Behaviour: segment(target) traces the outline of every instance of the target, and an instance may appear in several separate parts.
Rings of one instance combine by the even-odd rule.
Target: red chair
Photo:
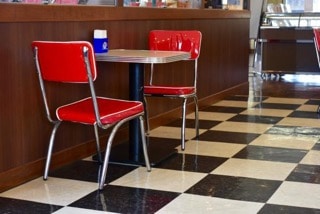
[[[98,128],[105,130],[112,127],[110,135],[107,142],[101,177],[99,179],[99,189],[102,190],[104,186],[110,154],[113,139],[119,127],[124,123],[135,118],[140,118],[140,123],[143,149],[146,166],[148,171],[151,170],[147,152],[143,117],[144,115],[144,108],[142,102],[122,100],[96,96],[94,85],[97,75],[94,52],[91,44],[85,41],[69,42],[33,41],[32,46],[34,53],[34,57],[43,99],[48,120],[54,125],[50,138],[44,174],[44,180],[48,179],[48,175],[52,151],[57,130],[62,121],[92,125],[94,129],[97,145],[98,155],[100,155],[100,146],[98,132]],[[55,112],[55,118],[51,115],[47,97],[45,83],[50,81],[68,83],[87,84],[90,91],[90,96],[64,105],[57,108]],[[63,92],[68,94],[68,91]],[[101,162],[101,155],[99,159]]]
[[[195,120],[196,136],[200,135],[199,134],[198,110],[197,87],[197,72],[198,60],[200,52],[202,35],[201,32],[194,30],[188,31],[184,30],[180,31],[170,30],[152,30],[149,35],[149,49],[153,50],[180,51],[190,52],[191,56],[188,60],[194,61],[194,78],[193,85],[187,86],[165,85],[157,85],[153,83],[154,76],[154,66],[155,65],[151,64],[151,71],[149,84],[144,86],[144,90],[145,104],[147,106],[146,97],[152,96],[174,98],[179,98],[183,99],[182,114],[181,139],[181,149],[184,150],[185,148],[185,137],[186,115],[186,107],[188,98],[193,98],[195,105]],[[146,108],[146,116],[147,126],[148,132],[150,129],[148,112]]]

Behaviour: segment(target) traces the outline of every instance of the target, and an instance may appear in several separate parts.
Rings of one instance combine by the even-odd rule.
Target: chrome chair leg
[[[45,169],[43,177],[44,180],[47,180],[49,171],[50,165],[52,154],[53,147],[56,134],[56,132],[61,123],[61,121],[56,121],[52,130],[51,136],[50,137],[49,146],[47,154],[46,164],[45,165]]]
[[[103,163],[101,174],[99,181],[98,180],[99,185],[98,189],[101,190],[103,190],[106,178],[107,171],[108,167],[111,149],[113,140],[117,131],[122,124],[130,120],[131,119],[133,119],[133,116],[132,118],[124,120],[121,121],[114,126],[112,130],[108,139],[105,153],[105,157]],[[142,141],[144,156],[146,162],[146,166],[148,171],[152,171],[151,170],[150,164],[147,152],[146,140],[145,135],[145,131],[144,124],[143,115],[140,115],[139,118],[140,119],[141,133]]]
[[[184,150],[185,150],[185,135],[186,119],[186,110],[187,98],[184,98],[183,104],[182,115],[182,120],[181,135],[181,149]]]
[[[144,120],[143,116],[139,116],[140,123],[141,139],[142,144],[143,148],[144,157],[147,170],[150,172],[151,170],[150,163],[147,150],[146,138],[145,133]]]
[[[145,135],[149,135],[150,131],[149,117],[149,113],[148,109],[147,100],[145,96],[144,97],[144,106],[145,114],[146,130]]]
[[[197,96],[194,96],[195,108],[195,123],[196,135],[197,139],[199,136],[199,115],[198,104],[198,100]]]
[[[96,123],[94,126],[95,137],[96,139],[96,145],[98,160],[99,163],[102,163],[101,151],[100,146],[100,140],[99,138],[98,127]]]
[[[101,173],[101,176],[99,182],[99,190],[102,190],[104,188],[104,184],[106,179],[106,174],[107,172],[110,155],[113,139],[118,129],[121,125],[122,123],[120,122],[114,126],[112,130],[108,139],[106,148],[105,153],[104,162],[103,160],[103,165]]]

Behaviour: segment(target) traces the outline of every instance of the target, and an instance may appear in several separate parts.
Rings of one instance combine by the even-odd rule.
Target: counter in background
[[[313,38],[314,38],[313,31],[313,27],[320,27],[320,13],[265,13],[263,18],[264,22],[260,29],[260,36],[262,44],[262,71],[265,73],[271,72],[280,73],[299,73],[303,72],[314,73],[320,71],[318,65]]]

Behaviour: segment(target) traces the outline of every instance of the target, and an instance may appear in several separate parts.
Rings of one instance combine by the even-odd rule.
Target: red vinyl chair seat
[[[143,104],[140,102],[119,100],[101,97],[97,97],[97,100],[99,108],[100,115],[100,119],[103,125],[112,124],[119,121],[144,111]],[[81,123],[93,125],[97,121],[95,116],[94,109],[92,103],[92,99],[89,97],[73,103],[59,107],[56,111],[56,115],[59,120],[64,121],[68,121]]]
[[[196,92],[195,88],[190,86],[191,87],[180,86],[182,87],[176,86],[144,86],[144,91],[145,95],[149,94],[150,95],[186,95],[193,94]]]

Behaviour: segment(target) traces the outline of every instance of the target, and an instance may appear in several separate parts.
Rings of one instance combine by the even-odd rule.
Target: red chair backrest
[[[200,53],[202,35],[200,31],[193,30],[187,31],[189,30],[183,30],[179,31],[173,30],[152,30],[149,34],[149,49],[152,50],[160,50],[181,51],[190,52],[191,54],[190,60],[191,59],[196,59],[199,57]]]
[[[320,52],[320,28],[314,28],[313,31],[314,32],[315,44],[317,51]]]
[[[38,57],[38,61],[42,78],[47,81],[88,83],[88,78],[84,55],[84,49],[87,50],[92,79],[95,80],[97,75],[96,70],[95,60],[93,48],[90,42],[84,41],[58,42],[50,41],[32,41],[32,47],[36,54],[35,57]]]

